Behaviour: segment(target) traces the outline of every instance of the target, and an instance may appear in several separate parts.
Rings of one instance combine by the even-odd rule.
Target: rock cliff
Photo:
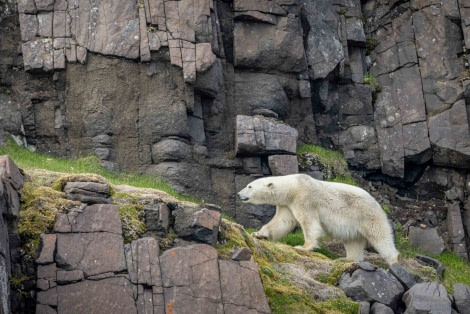
[[[468,228],[470,147],[468,108],[470,29],[469,25],[470,3],[466,0],[427,1],[415,0],[403,1],[249,0],[166,0],[120,1],[46,0],[0,1],[0,144],[6,134],[31,149],[71,158],[88,154],[97,155],[107,168],[145,173],[163,177],[177,190],[221,205],[244,226],[259,227],[271,217],[273,208],[242,205],[235,199],[235,192],[254,178],[265,175],[297,172],[296,146],[303,143],[316,144],[342,151],[351,167],[367,178],[390,185],[400,198],[425,200],[446,199],[454,203],[431,214],[424,224],[448,231],[451,245],[460,248],[463,258],[468,254],[464,241],[457,239],[465,223]]]

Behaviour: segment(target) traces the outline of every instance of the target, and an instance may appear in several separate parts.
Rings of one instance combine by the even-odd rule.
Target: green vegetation
[[[294,273],[298,272],[307,274],[309,269],[315,269],[315,280],[329,282],[337,281],[341,273],[338,269],[346,269],[352,263],[342,263],[331,261],[320,253],[303,251],[294,248],[289,245],[299,245],[304,243],[301,229],[299,229],[280,240],[289,244],[288,246],[282,243],[264,240],[254,239],[249,235],[256,229],[245,229],[237,224],[224,220],[221,226],[222,242],[216,246],[221,258],[229,259],[231,255],[238,247],[249,247],[253,253],[254,260],[258,263],[263,284],[268,301],[273,313],[357,313],[358,309],[357,303],[345,297],[340,291],[333,287],[330,297],[325,300],[318,300],[302,287]],[[285,265],[293,266],[297,271],[290,271]]]
[[[366,38],[366,55],[370,55],[371,52],[378,46],[380,42],[373,38],[370,37]]]
[[[320,146],[306,144],[298,146],[297,153],[301,170],[307,170],[312,166],[317,166],[324,176],[327,181],[337,182],[355,185],[357,184],[350,174],[347,163],[341,152],[326,149]]]
[[[39,244],[40,234],[45,233],[50,233],[53,228],[56,214],[62,211],[66,211],[77,206],[80,206],[80,202],[67,200],[64,193],[54,190],[49,187],[42,186],[41,182],[35,181],[30,182],[25,182],[24,187],[20,190],[22,203],[18,225],[18,231],[22,241],[22,252],[27,259],[35,259],[37,254],[37,249]]]
[[[304,237],[303,232],[301,228],[297,228],[297,229],[280,239],[279,238],[278,242],[286,244],[292,246],[303,245],[304,243]]]
[[[429,279],[437,281],[444,285],[448,293],[453,293],[453,285],[456,283],[462,283],[470,285],[470,267],[469,263],[465,261],[454,252],[444,252],[436,256],[430,256],[440,261],[446,268],[443,279],[439,280],[434,269],[430,267],[421,267],[420,269],[416,269],[414,272],[424,278],[428,277]],[[415,255],[418,254],[429,255],[412,246],[408,241],[405,230],[398,224],[396,234],[396,245],[400,253],[402,259],[414,259]]]
[[[173,189],[165,182],[159,178],[148,175],[118,172],[113,172],[109,171],[100,165],[100,161],[97,157],[93,156],[84,157],[70,160],[70,159],[59,158],[44,154],[32,152],[25,148],[14,143],[12,139],[7,139],[4,147],[0,147],[0,155],[9,155],[21,169],[43,169],[56,172],[75,174],[86,174],[91,173],[99,175],[106,179],[110,183],[118,185],[123,184],[138,187],[154,188],[163,191],[180,200],[184,200],[193,202],[200,203],[197,199],[190,197],[181,195]]]
[[[372,73],[368,72],[364,74],[364,84],[370,85],[372,90],[372,100],[374,104],[376,102],[378,93],[380,93],[382,89],[380,85],[375,77]]]
[[[129,243],[139,238],[144,233],[147,231],[146,226],[144,222],[144,205],[139,198],[133,195],[124,193],[118,193],[113,196],[113,202],[117,205],[120,214],[123,232],[124,242]]]
[[[386,204],[382,204],[382,208],[383,210],[386,214],[390,214],[391,212],[389,206]]]
[[[0,93],[3,94],[9,95],[11,94],[11,90],[8,89],[4,87],[0,86]]]

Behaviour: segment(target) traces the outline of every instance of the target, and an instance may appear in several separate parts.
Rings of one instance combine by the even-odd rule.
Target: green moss
[[[9,95],[11,94],[11,90],[5,87],[0,86],[0,93],[2,94]]]
[[[338,273],[343,269],[348,269],[340,262],[333,268],[329,265],[334,263],[320,253],[298,250],[289,245],[277,242],[255,239],[249,234],[256,229],[243,230],[245,229],[241,226],[223,219],[221,226],[221,232],[223,236],[223,242],[216,247],[221,258],[229,258],[235,249],[241,247],[249,247],[253,253],[254,260],[258,263],[261,278],[269,304],[273,313],[357,313],[357,303],[345,297],[332,296],[332,298],[322,302],[315,300],[301,284],[297,285],[290,273],[280,265],[309,265],[308,267],[314,268],[318,273],[317,277],[323,277],[327,281],[337,281]],[[284,242],[297,245],[303,243],[302,231],[299,229],[284,238]],[[330,270],[335,270],[331,275]]]
[[[364,74],[364,84],[370,85],[372,90],[372,100],[374,104],[376,102],[378,93],[380,93],[382,89],[380,85],[375,77],[372,73],[368,72]]]
[[[139,238],[143,234],[147,231],[146,225],[144,219],[144,205],[139,196],[125,193],[116,193],[112,199],[113,203],[117,205],[119,212],[121,220],[123,232],[124,242],[129,243]]]
[[[18,230],[22,243],[22,251],[28,258],[35,259],[37,255],[37,248],[39,244],[40,233],[50,233],[53,228],[56,214],[59,212],[66,212],[72,208],[80,206],[81,202],[72,201],[65,199],[65,194],[44,186],[39,186],[33,182],[25,182],[23,188],[19,191],[21,196],[22,201],[18,226]]]
[[[370,55],[371,52],[378,46],[380,42],[373,38],[370,37],[366,38],[366,55]]]
[[[386,214],[390,214],[391,212],[389,206],[386,204],[382,204],[382,208],[383,210]]]
[[[307,171],[310,167],[315,166],[322,172],[326,180],[329,181],[344,183],[349,184],[358,185],[352,177],[349,171],[347,162],[344,157],[339,151],[329,150],[319,146],[307,144],[302,144],[297,149],[297,154],[299,161],[299,166],[301,170]]]

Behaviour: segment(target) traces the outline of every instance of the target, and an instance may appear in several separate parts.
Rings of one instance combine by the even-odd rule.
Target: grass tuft
[[[192,197],[183,195],[177,192],[168,184],[161,179],[148,175],[120,172],[112,172],[101,166],[99,159],[95,156],[88,156],[71,160],[62,158],[55,157],[45,154],[30,151],[24,147],[17,145],[12,139],[7,139],[4,146],[0,148],[0,155],[9,155],[21,169],[43,169],[55,172],[74,174],[95,174],[102,177],[112,184],[119,185],[129,185],[139,187],[151,188],[163,191],[176,198],[183,201],[188,201],[196,203],[200,203],[200,201]],[[59,186],[54,186],[55,189],[60,190]]]
[[[357,186],[357,184],[350,174],[347,162],[344,157],[339,151],[329,150],[317,145],[304,144],[297,147],[297,154],[299,161],[299,166],[301,170],[308,171],[313,167],[317,167],[323,174],[326,180],[329,181],[343,183]]]

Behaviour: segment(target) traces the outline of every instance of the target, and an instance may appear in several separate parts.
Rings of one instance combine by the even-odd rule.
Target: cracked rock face
[[[216,248],[203,244],[195,244],[168,250],[160,255],[159,241],[151,237],[145,237],[124,245],[122,235],[122,229],[118,210],[115,205],[101,204],[81,207],[67,214],[59,214],[54,227],[55,234],[43,235],[41,250],[38,258],[37,283],[37,310],[46,313],[100,313],[112,311],[114,313],[190,313],[230,313],[242,311],[252,313],[270,313],[256,263],[249,261],[234,262],[218,260]],[[202,219],[200,214],[207,214],[208,208],[195,213],[200,226],[214,226],[213,221],[207,217]]]
[[[106,168],[144,173],[161,177],[180,193],[193,195],[208,202],[224,205],[237,221],[248,227],[259,227],[272,216],[273,211],[263,207],[248,207],[236,201],[236,192],[240,182],[252,176],[282,175],[296,172],[295,153],[298,144],[315,144],[341,151],[351,167],[397,186],[410,185],[412,189],[425,190],[427,185],[420,179],[429,167],[454,168],[465,176],[470,164],[470,138],[466,99],[469,95],[468,54],[470,50],[469,6],[465,1],[449,0],[443,5],[436,2],[356,0],[334,2],[323,0],[256,1],[168,0],[123,1],[21,0],[16,5],[10,1],[1,3],[0,22],[6,31],[0,40],[0,144],[5,135],[12,135],[16,141],[32,149],[68,158],[95,154]],[[438,196],[444,198],[447,190],[465,188],[449,182]],[[427,176],[432,182],[439,184],[439,176]],[[89,203],[96,202],[89,194]]]

